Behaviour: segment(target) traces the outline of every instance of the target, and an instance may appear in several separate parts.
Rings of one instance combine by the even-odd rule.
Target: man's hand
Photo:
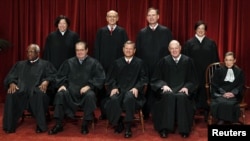
[[[186,93],[184,94],[188,95],[188,89],[184,87],[178,92]]]
[[[162,93],[168,92],[172,92],[172,89],[166,85],[165,85],[160,89],[164,92]]]
[[[49,81],[43,81],[39,86],[40,90],[44,93],[46,93],[48,85],[49,85]]]
[[[132,93],[135,97],[136,99],[138,96],[138,90],[136,88],[132,88],[130,91],[131,93],[132,91]]]
[[[223,94],[223,97],[228,99],[231,98],[235,97],[233,93],[229,92],[227,92]]]
[[[119,94],[119,91],[116,87],[114,90],[113,88],[110,94],[110,97],[116,94]]]
[[[19,91],[19,87],[14,83],[11,83],[9,86],[9,87],[7,91],[8,94],[12,94],[16,92],[18,89]]]
[[[82,87],[80,90],[80,94],[82,95],[87,92],[90,88],[91,87],[87,85],[87,86]]]

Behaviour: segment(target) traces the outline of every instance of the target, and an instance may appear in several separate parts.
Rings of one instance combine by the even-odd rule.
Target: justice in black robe
[[[48,95],[43,93],[38,87],[43,81],[50,81],[49,85],[53,83],[55,78],[56,70],[50,62],[40,59],[34,63],[30,63],[30,61],[20,61],[15,64],[10,71],[4,80],[4,84],[7,89],[11,83],[15,83],[19,88],[15,93],[11,94],[7,94],[4,108],[3,125],[3,129],[7,131],[15,131],[19,119],[22,115],[25,109],[28,109],[36,119],[37,124],[42,131],[47,131],[46,117],[46,113],[48,109],[49,99]]]
[[[50,61],[55,67],[58,70],[60,66],[65,60],[75,56],[75,46],[76,42],[78,42],[80,38],[78,34],[68,29],[65,32],[63,36],[59,30],[58,30],[51,33],[47,36],[45,44],[45,48],[43,56],[43,59]]]
[[[109,28],[107,27],[109,26],[104,26],[97,31],[95,42],[94,52],[94,56],[102,65],[104,69],[106,74],[111,64],[117,59],[123,56],[123,52],[122,49],[124,45],[124,44],[128,39],[127,33],[126,33],[125,29],[119,26],[116,26],[111,35]],[[106,97],[106,91],[104,87],[102,90],[98,91],[98,99],[101,111],[101,116],[105,117],[104,104],[107,98]]]
[[[155,69],[157,62],[163,57],[169,54],[168,50],[168,46],[173,37],[172,38],[172,33],[169,28],[166,27],[162,25],[158,24],[157,28],[154,31],[148,26],[140,30],[140,31],[137,36],[136,43],[136,56],[140,58],[144,61],[147,66],[148,71],[149,75],[149,82]],[[153,101],[154,103],[154,98],[153,93],[150,86],[148,86],[146,97],[147,101],[143,109],[143,112],[146,118],[149,116],[152,106]]]
[[[240,109],[238,105],[238,104],[241,100],[242,96],[242,92],[244,84],[244,76],[243,71],[239,68],[234,67],[232,68],[234,75],[235,79],[233,82],[225,81],[224,80],[226,76],[228,70],[226,66],[223,66],[215,71],[212,81],[212,92],[211,90],[212,98],[210,107],[212,116],[217,119],[227,121],[234,122],[238,122],[238,121],[240,114]],[[231,92],[236,96],[233,98],[223,98],[222,95],[227,92]]]
[[[110,97],[109,98],[106,103],[105,106],[107,117],[109,121],[112,125],[117,125],[119,119],[123,110],[126,114],[124,121],[125,122],[129,122],[133,121],[134,114],[136,110],[140,107],[142,107],[145,102],[145,98],[143,92],[143,86],[148,82],[148,78],[147,73],[145,67],[145,65],[142,60],[134,56],[132,60],[129,64],[126,62],[124,57],[120,57],[122,58],[117,59],[111,67],[107,75],[107,82],[108,90],[107,94],[110,95],[111,90],[116,88],[119,89],[119,94],[116,94]],[[138,91],[138,96],[136,99],[134,96],[130,91],[132,88],[136,88]]]
[[[197,78],[194,65],[192,59],[184,55],[182,55],[177,65],[170,54],[160,60],[157,65],[156,70],[152,78],[151,85],[152,89],[155,91],[156,97],[159,99],[155,103],[153,109],[152,114],[154,126],[157,131],[166,130],[170,131],[174,131],[175,125],[175,121],[176,121],[178,128],[179,133],[190,133],[193,121],[194,109],[194,105],[192,101],[193,93],[198,86],[197,82]],[[172,90],[172,92],[162,92],[161,88],[165,85],[169,86]],[[188,89],[188,95],[179,92],[179,90],[184,87]]]
[[[86,56],[81,65],[77,57],[73,57],[65,61],[60,68],[56,78],[58,89],[60,86],[64,86],[68,89],[65,91],[61,91],[56,93],[54,104],[55,106],[54,117],[58,119],[63,120],[65,113],[69,117],[74,118],[75,113],[78,107],[82,109],[84,113],[84,120],[93,120],[93,113],[96,107],[95,89],[101,89],[103,86],[105,78],[105,73],[103,68],[101,64],[95,59],[89,56]],[[79,90],[85,86],[90,86],[91,89],[85,93],[81,95]]]
[[[127,33],[126,33],[125,29],[117,25],[112,34],[111,34],[108,27],[106,26],[101,28],[97,31],[96,40],[95,38],[94,56],[103,66],[105,70],[105,72],[107,72],[110,64],[115,60],[123,56],[123,52],[122,49],[124,45],[124,44],[128,39]]]
[[[182,53],[192,58],[194,62],[195,65],[198,78],[200,84],[197,90],[197,92],[195,96],[196,106],[196,108],[208,109],[206,93],[205,88],[205,72],[208,65],[215,62],[219,62],[219,59],[218,50],[215,42],[207,37],[204,37],[204,38],[201,43],[196,37],[193,37],[185,43],[182,51],[184,52]]]
[[[170,30],[166,27],[161,25],[158,25],[156,29],[154,31],[148,26],[144,28],[138,33],[136,41],[136,56],[142,59],[146,64],[149,70],[149,76],[151,77],[152,74],[158,61],[165,56],[169,54],[168,49],[169,42],[172,40],[172,34]]]

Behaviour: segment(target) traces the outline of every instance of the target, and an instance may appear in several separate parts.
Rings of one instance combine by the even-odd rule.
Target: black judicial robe
[[[205,72],[208,65],[215,62],[219,62],[218,48],[217,47],[215,42],[207,37],[204,37],[204,38],[201,43],[196,37],[194,37],[190,39],[184,44],[183,51],[182,49],[183,53],[184,54],[192,58],[194,62],[196,69],[197,74],[200,85],[196,95],[195,99],[197,103],[197,108],[207,108],[207,104],[206,100],[207,100],[206,96],[205,87]]]
[[[125,29],[117,25],[112,34],[111,34],[107,26],[104,26],[97,31],[96,40],[95,38],[94,56],[103,66],[105,70],[105,72],[107,72],[110,64],[115,60],[123,56],[123,52],[122,49],[124,45],[124,44],[128,39],[127,33],[126,33]]]
[[[44,52],[43,57],[43,59],[50,61],[55,67],[58,70],[60,66],[65,60],[75,56],[75,45],[80,39],[79,35],[76,33],[68,29],[62,36],[61,32],[58,30],[53,32],[48,35],[46,39]]]
[[[105,72],[101,64],[95,59],[89,56],[87,56],[83,61],[81,65],[77,57],[73,57],[65,61],[60,68],[58,72],[56,80],[57,82],[57,86],[58,88],[63,85],[67,88],[67,90],[64,95],[66,99],[66,101],[62,100],[63,99],[58,98],[58,92],[56,95],[54,103],[56,105],[61,105],[59,104],[67,105],[64,107],[64,111],[59,111],[55,110],[54,117],[61,117],[61,112],[63,112],[70,117],[74,116],[74,114],[76,111],[78,106],[83,107],[81,108],[85,109],[84,113],[92,113],[96,107],[95,101],[94,103],[92,98],[92,103],[90,103],[90,107],[86,106],[84,108],[84,103],[86,103],[85,98],[85,94],[81,95],[80,93],[80,89],[85,86],[89,85],[91,89],[85,93],[94,93],[95,88],[96,89],[101,89],[103,86],[105,79]]]
[[[170,54],[161,59],[157,65],[157,66],[151,81],[151,86],[153,90],[158,98],[154,105],[152,113],[153,120],[155,129],[158,131],[165,129],[172,131],[174,130],[175,120],[177,123],[178,129],[180,133],[190,133],[193,121],[194,107],[192,101],[193,93],[197,87],[198,83],[197,82],[197,78],[194,65],[192,59],[184,55],[182,55],[177,65]],[[163,93],[161,89],[165,85],[169,86],[173,92]],[[188,89],[189,95],[178,92],[182,87],[186,87]]]
[[[161,25],[158,25],[154,32],[149,26],[148,26],[140,30],[140,31],[137,36],[136,43],[136,47],[137,51],[136,52],[136,56],[142,59],[146,64],[149,70],[149,77],[151,77],[157,63],[161,58],[169,54],[168,49],[169,42],[173,39],[171,31],[166,27]]]
[[[126,61],[124,57],[122,57],[116,60],[111,67],[108,72],[107,77],[108,95],[109,95],[112,89],[118,88],[120,93],[114,96],[120,97],[118,98],[120,102],[116,105],[109,104],[109,101],[106,102],[107,117],[112,124],[115,125],[118,121],[121,114],[122,110],[126,109],[132,111],[125,111],[126,113],[125,121],[129,122],[133,120],[134,113],[136,109],[136,108],[141,107],[143,106],[145,102],[145,98],[143,92],[143,86],[148,83],[148,78],[145,64],[142,60],[134,56],[132,60],[129,64]],[[136,104],[129,104],[125,102],[124,101],[126,95],[131,95],[127,93],[133,88],[137,88],[139,93],[137,98],[134,98]],[[130,113],[129,117],[128,118],[128,113]],[[110,117],[116,117],[114,118],[108,118]]]
[[[20,61],[15,64],[10,71],[4,80],[4,84],[7,89],[10,83],[14,83],[20,88],[13,94],[7,94],[4,108],[3,125],[3,129],[12,131],[16,129],[18,120],[22,115],[23,111],[27,108],[31,111],[33,115],[36,119],[38,125],[43,131],[47,129],[45,114],[48,109],[49,100],[48,96],[41,91],[38,87],[44,80],[48,81],[52,84],[55,78],[56,70],[50,62],[40,59],[38,61],[32,64],[28,61]]]
[[[238,122],[238,121],[240,114],[240,110],[238,106],[238,104],[240,101],[242,97],[242,92],[244,84],[244,76],[243,71],[239,68],[233,67],[232,69],[234,73],[235,79],[233,82],[225,81],[224,80],[226,76],[228,70],[226,66],[223,66],[215,71],[212,81],[212,92],[211,90],[212,98],[210,107],[212,116],[218,119],[233,122]],[[221,96],[226,92],[232,92],[235,96],[235,98],[226,99]]]

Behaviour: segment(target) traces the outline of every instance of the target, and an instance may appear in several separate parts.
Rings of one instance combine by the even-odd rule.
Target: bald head
[[[28,60],[33,61],[37,59],[39,55],[40,49],[40,47],[36,44],[30,44],[27,49],[27,56]]]
[[[172,40],[171,42],[170,40],[169,47],[172,46],[177,46],[181,47],[179,41],[175,40]]]
[[[116,11],[112,10],[111,10],[107,12],[106,19],[109,26],[114,27],[119,19],[118,14]]]
[[[40,51],[40,47],[36,44],[30,44],[28,47],[28,49],[31,48],[37,53],[41,52]]]
[[[115,11],[115,10],[112,10],[108,11],[106,16],[113,15],[118,16],[118,12]]]
[[[172,57],[176,58],[179,57],[179,56],[181,52],[181,46],[179,42],[180,41],[174,40],[172,40],[169,44],[169,48],[168,46],[169,51],[172,56]]]

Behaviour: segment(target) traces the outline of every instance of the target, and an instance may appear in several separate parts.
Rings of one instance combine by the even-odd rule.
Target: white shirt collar
[[[153,30],[155,30],[157,28],[158,24],[158,23],[153,27],[149,25],[149,27]]]
[[[128,58],[124,57],[126,62],[131,62],[131,61],[133,58],[134,57]]]
[[[201,37],[196,34],[195,33],[195,37],[200,41],[200,44],[205,37],[205,35]]]
[[[176,59],[177,63],[180,59],[181,57],[181,54],[176,58],[172,57],[175,62]]]
[[[113,28],[114,31],[115,29],[117,26],[118,25],[114,25]],[[108,24],[108,29],[111,30],[111,26],[109,25]]]
[[[34,60],[30,60],[30,63],[34,63],[38,61],[39,60],[39,56],[38,58]]]

